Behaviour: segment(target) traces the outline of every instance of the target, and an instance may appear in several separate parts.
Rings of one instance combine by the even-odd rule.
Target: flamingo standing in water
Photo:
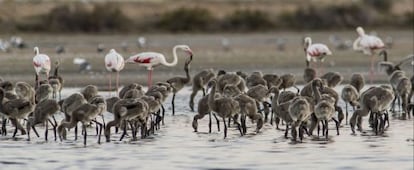
[[[189,54],[190,57],[192,57],[193,53],[191,49],[190,49],[188,45],[175,45],[173,49],[173,61],[170,63],[167,62],[163,54],[155,52],[145,52],[139,53],[130,57],[126,60],[126,63],[136,63],[140,66],[143,66],[147,68],[148,72],[148,88],[151,87],[152,81],[152,71],[154,67],[161,65],[172,67],[176,65],[178,61],[177,56],[177,49],[180,49]]]
[[[319,62],[323,62],[326,56],[328,55],[332,55],[332,53],[328,47],[324,44],[318,43],[312,44],[312,40],[310,37],[306,37],[304,40],[304,49],[306,56],[306,66],[309,67],[310,63],[310,61],[317,62],[319,59]],[[317,68],[317,75],[319,71],[319,68]]]
[[[39,49],[38,47],[34,47],[35,56],[33,58],[33,63],[36,73],[37,77],[38,76],[41,74],[46,74],[46,80],[48,79],[50,70],[51,70],[51,64],[49,56],[45,54],[41,54],[39,53]],[[39,86],[40,84],[40,80],[37,80],[37,85]]]
[[[105,55],[105,66],[107,70],[111,72],[109,78],[109,89],[112,90],[111,84],[112,76],[112,72],[116,72],[116,90],[118,93],[119,77],[119,71],[120,71],[124,68],[125,64],[124,59],[120,54],[115,51],[115,49],[111,49],[109,53]]]
[[[372,83],[373,75],[374,77],[374,60],[375,50],[379,49],[383,49],[386,47],[385,46],[382,40],[376,36],[372,35],[367,35],[362,27],[357,27],[356,30],[359,36],[354,42],[353,45],[353,49],[357,51],[361,51],[366,55],[370,55],[371,57],[370,76],[370,83]]]

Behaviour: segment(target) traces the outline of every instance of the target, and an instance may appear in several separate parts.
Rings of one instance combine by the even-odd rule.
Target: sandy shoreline
[[[175,34],[117,35],[61,34],[57,35],[47,34],[22,34],[23,38],[27,42],[28,48],[22,49],[13,49],[8,53],[0,52],[0,77],[14,82],[23,81],[34,83],[34,69],[32,65],[33,47],[38,46],[41,52],[49,55],[52,61],[61,61],[60,73],[65,78],[65,87],[79,87],[92,84],[107,88],[107,72],[104,66],[104,56],[109,49],[114,48],[126,58],[139,52],[148,51],[154,51],[164,53],[168,61],[172,61],[171,50],[174,45],[181,44],[188,44],[195,53],[190,68],[190,74],[194,75],[201,70],[211,68],[215,70],[223,69],[227,71],[243,71],[247,73],[258,71],[280,75],[288,73],[296,74],[297,83],[302,85],[303,81],[302,75],[305,64],[305,58],[303,53],[302,40],[303,36],[311,36],[313,41],[327,44],[334,54],[325,59],[323,72],[334,71],[342,74],[346,83],[352,73],[361,73],[368,76],[370,57],[349,49],[343,50],[338,49],[328,40],[331,35],[339,36],[343,40],[354,40],[357,36],[354,31],[342,31],[340,32],[284,32],[237,34]],[[394,41],[393,47],[388,50],[388,60],[396,63],[409,54],[413,54],[414,38],[413,32],[408,30],[377,30],[381,37],[392,36]],[[120,74],[120,83],[125,85],[134,82],[145,85],[147,78],[147,69],[133,64],[127,64]],[[178,64],[174,67],[168,67],[160,66],[155,68],[153,75],[154,81],[164,81],[174,76],[184,76],[183,61],[186,57],[184,53],[178,52]],[[80,74],[78,65],[73,64],[73,59],[77,57],[86,59],[92,66],[91,74]],[[374,82],[387,82],[388,78],[377,66]],[[136,38],[140,36],[146,37],[148,42],[146,48],[137,48]],[[286,42],[284,50],[278,50],[277,38],[284,38]],[[401,67],[411,76],[413,67],[408,62]],[[57,45],[63,45],[67,53],[56,54],[55,49]],[[221,46],[222,38],[227,38],[230,44],[228,51]],[[97,53],[96,48],[101,42],[105,47],[104,53]],[[123,42],[127,43],[127,51],[120,47]],[[1,38],[7,39],[8,35],[0,35]],[[383,58],[376,57],[377,62]]]

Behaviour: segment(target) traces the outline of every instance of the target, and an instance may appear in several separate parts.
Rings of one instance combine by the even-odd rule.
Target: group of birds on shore
[[[55,139],[66,140],[66,129],[75,128],[75,141],[77,137],[77,124],[81,122],[85,146],[87,135],[86,127],[95,124],[99,144],[103,130],[107,142],[111,141],[111,128],[115,127],[117,133],[119,127],[123,130],[120,141],[127,135],[136,141],[139,128],[142,139],[152,134],[164,124],[165,110],[163,104],[171,94],[172,115],[175,115],[175,95],[188,84],[192,83],[192,91],[189,101],[189,109],[198,113],[193,117],[192,127],[197,133],[199,120],[209,115],[209,130],[211,134],[212,114],[215,118],[220,132],[220,117],[224,127],[224,138],[227,138],[227,130],[233,121],[242,136],[247,133],[247,116],[256,125],[255,132],[258,133],[265,123],[275,124],[277,130],[282,121],[286,126],[285,131],[286,139],[290,128],[292,140],[303,140],[304,134],[315,136],[313,131],[317,128],[318,137],[322,126],[322,135],[328,139],[328,125],[331,120],[335,122],[338,136],[340,126],[345,119],[346,124],[350,124],[352,130],[355,134],[355,126],[362,132],[362,118],[370,114],[369,123],[376,134],[382,134],[389,125],[388,110],[392,104],[392,111],[396,114],[395,103],[397,99],[401,112],[400,116],[403,120],[410,116],[409,112],[413,108],[411,102],[413,90],[414,77],[409,78],[399,67],[414,56],[407,56],[398,65],[388,61],[387,53],[379,37],[365,35],[362,28],[358,26],[357,31],[360,37],[354,42],[354,49],[372,55],[379,49],[384,61],[379,63],[390,77],[390,84],[375,86],[362,92],[365,82],[364,78],[361,74],[353,73],[349,85],[345,85],[340,94],[333,89],[343,81],[343,77],[337,72],[328,72],[319,76],[321,70],[311,67],[310,61],[324,61],[326,56],[333,54],[326,45],[317,43],[313,44],[309,37],[305,38],[304,43],[305,58],[307,63],[303,76],[306,83],[302,89],[296,87],[296,77],[292,74],[264,74],[258,71],[247,74],[241,71],[231,73],[219,69],[217,73],[211,69],[203,70],[191,78],[189,73],[190,65],[193,59],[193,52],[188,45],[178,45],[173,48],[173,59],[171,63],[167,62],[163,54],[154,52],[145,52],[134,55],[125,60],[119,53],[112,49],[105,56],[105,66],[110,73],[116,72],[116,95],[108,98],[98,94],[98,88],[92,84],[82,88],[81,93],[74,93],[62,100],[60,94],[63,87],[64,81],[59,72],[59,62],[55,62],[55,69],[53,75],[49,75],[51,68],[51,62],[48,56],[40,53],[38,47],[34,47],[35,55],[32,61],[36,72],[36,81],[34,87],[25,82],[19,82],[15,84],[5,80],[0,80],[0,114],[3,118],[1,130],[2,136],[7,134],[6,126],[9,120],[15,128],[13,138],[20,129],[22,135],[27,134],[29,141],[31,129],[38,136],[35,125],[44,123],[45,127],[45,140],[48,140],[48,128],[50,123],[53,128]],[[133,63],[146,68],[148,72],[148,88],[145,92],[142,85],[134,83],[125,86],[119,91],[119,73],[124,67],[126,63]],[[176,65],[178,61],[177,50],[181,50],[187,54],[184,66],[185,76],[179,76],[171,78],[163,82],[152,83],[152,70],[156,67],[162,65],[171,67]],[[114,119],[105,124],[104,112],[112,113]],[[338,104],[340,98],[346,103],[345,114]],[[195,97],[200,90],[204,94],[195,106]],[[62,112],[64,117],[59,124],[55,118],[55,115]],[[349,120],[348,116],[348,103],[353,109],[353,114]],[[21,123],[22,119],[26,123],[26,129]],[[112,78],[110,78],[109,83],[112,91]],[[298,91],[285,90],[292,87]],[[41,81],[41,75],[46,75],[45,79]],[[132,133],[127,133],[128,128]]]

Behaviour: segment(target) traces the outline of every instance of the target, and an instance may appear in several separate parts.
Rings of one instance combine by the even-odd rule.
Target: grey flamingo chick
[[[149,111],[148,104],[144,101],[142,99],[138,99],[138,98],[133,99],[129,98],[131,99],[122,99],[115,103],[113,109],[114,116],[114,120],[109,122],[106,127],[104,132],[106,139],[107,142],[110,142],[110,131],[112,126],[120,127],[122,124],[123,126],[124,131],[120,139],[120,142],[126,133],[126,128],[128,124],[129,123],[133,132],[132,131],[133,136],[133,140],[136,140],[135,131],[136,127],[133,127],[132,122],[136,119],[140,120],[141,126],[141,135],[143,139],[145,137],[146,125],[146,120],[148,116]]]
[[[50,98],[50,94],[51,94],[53,90],[51,86],[48,84],[43,84],[39,86],[36,90],[35,95],[35,99],[36,103],[46,99],[49,99]]]
[[[210,109],[216,113],[223,119],[224,129],[224,138],[228,137],[227,136],[227,131],[226,118],[234,118],[234,117],[238,112],[239,114],[240,108],[239,103],[233,99],[228,97],[223,97],[215,98],[216,91],[217,85],[218,84],[216,79],[214,79],[209,82],[209,84],[212,88],[210,92],[210,94],[208,98],[208,102]],[[240,123],[238,123],[236,118],[235,122],[238,126],[241,135],[243,135],[241,128]]]
[[[96,121],[95,120],[96,116],[100,114],[105,110],[106,110],[106,105],[105,100],[101,97],[95,97],[89,102],[91,103],[86,103],[81,105],[72,112],[71,118],[69,122],[65,121],[62,122],[57,128],[60,140],[62,141],[62,139],[66,139],[66,137],[64,134],[65,128],[72,128],[76,126],[78,122],[81,122],[82,124],[83,133],[84,137],[84,144],[86,147],[87,136],[87,132],[86,125],[92,122],[96,123],[99,127],[99,131],[98,142],[100,145],[101,134],[102,128],[102,124]]]
[[[337,118],[338,116],[339,125],[341,124],[345,116],[341,107],[340,108],[338,104],[339,100],[339,96],[340,97],[338,93],[332,88],[325,86],[324,86],[320,88],[321,95],[326,94],[334,98],[335,100],[334,107],[335,105],[335,110],[338,114]]]
[[[65,117],[62,121],[63,122],[69,122],[71,121],[72,113],[79,107],[87,103],[87,102],[83,95],[79,93],[74,93],[70,95],[70,96],[63,100],[61,107],[61,111],[64,113]],[[75,140],[77,140],[77,126],[75,126]],[[63,134],[63,136],[66,136],[66,132],[64,129]]]
[[[170,84],[165,82],[157,82],[155,85],[151,86],[151,88],[147,90],[146,95],[151,95],[152,92],[160,92],[162,95],[161,101],[164,102],[165,102],[166,99],[172,91],[173,90]]]
[[[240,91],[244,92],[246,89],[246,84],[243,78],[237,75],[238,74],[228,73],[224,72],[226,71],[220,70],[217,76],[217,88],[220,94],[221,93],[222,93],[225,86],[228,85],[233,85],[237,86],[240,90]]]
[[[134,98],[138,98],[144,96],[143,91],[141,91],[137,89],[131,89],[127,91],[123,97],[123,99]]]
[[[51,85],[52,89],[52,98],[56,100],[57,98],[57,93],[59,93],[59,96],[60,96],[60,92],[62,88],[61,89],[61,85],[58,79],[49,79],[49,84]],[[62,97],[60,97],[58,97],[60,98]]]
[[[194,132],[198,132],[198,120],[203,118],[205,115],[209,114],[209,133],[211,133],[212,120],[211,117],[211,110],[208,104],[208,100],[209,94],[206,94],[208,95],[202,97],[198,102],[197,114],[195,116],[194,114],[192,125]],[[212,115],[215,117],[217,123],[217,127],[218,131],[220,131],[220,127],[219,120],[215,114]],[[214,94],[216,95],[215,98],[219,98],[220,96],[220,94],[218,93]]]
[[[165,108],[164,107],[162,104],[166,99],[171,92],[172,90],[171,86],[167,83],[159,82],[149,88],[145,95],[152,96],[156,97],[154,95],[159,93],[162,95],[158,97],[160,98],[159,99],[161,104],[162,116],[162,124],[164,125]]]
[[[316,104],[314,108],[314,114],[316,118],[316,121],[312,122],[312,124],[317,124],[321,121],[323,125],[323,136],[324,134],[327,140],[328,138],[328,124],[329,126],[328,121],[330,120],[334,120],[336,124],[337,134],[338,136],[339,134],[339,122],[334,118],[335,108],[334,103],[335,105],[335,100],[332,96],[326,95],[322,96],[319,91],[319,87],[315,85],[315,86],[311,87],[313,88],[316,100]]]
[[[311,97],[313,98],[314,96],[314,92],[312,86],[316,85],[321,86],[323,86],[323,83],[321,79],[320,78],[316,78],[310,81],[311,82],[306,83],[300,92],[301,97],[302,96]]]
[[[300,91],[298,87],[296,87],[295,82],[296,84],[296,80],[294,75],[292,74],[285,74],[280,77],[282,79],[282,83],[279,88],[280,89],[286,90],[288,88],[293,87],[297,89],[299,91]]]
[[[107,112],[112,113],[114,104],[118,101],[121,100],[119,97],[115,96],[113,97],[111,97],[106,99],[107,107]]]
[[[33,115],[28,118],[28,122],[26,125],[28,139],[30,142],[30,128],[34,129],[35,133],[37,134],[37,133],[34,126],[41,123],[45,123],[46,124],[45,133],[45,139],[47,142],[48,138],[48,125],[49,121],[52,124],[54,132],[55,137],[55,141],[57,139],[56,136],[56,129],[57,125],[51,122],[49,118],[55,114],[59,112],[60,107],[57,101],[55,100],[49,99],[45,99],[39,102],[38,102],[33,113]]]
[[[163,117],[164,115],[160,113],[163,106],[162,105],[162,100],[163,96],[161,92],[159,92],[155,91],[147,95],[145,95],[140,98],[148,104],[148,109],[150,114],[151,122],[151,129],[152,133],[155,133],[155,128],[160,128],[160,122],[163,121]],[[154,115],[155,117],[155,119],[151,116]]]
[[[263,117],[259,112],[258,114],[258,109],[256,104],[256,100],[248,95],[241,92],[236,86],[232,85],[228,85],[224,88],[223,95],[223,96],[230,97],[234,99],[239,102],[241,119],[241,124],[243,132],[244,135],[247,131],[246,126],[246,117],[248,117],[252,120],[257,122],[257,124],[256,133],[260,132],[259,131],[263,126]],[[269,92],[265,95],[269,96]]]
[[[395,94],[395,97],[392,104],[392,110],[394,113],[395,109],[395,103],[398,98],[399,105],[400,107],[400,97],[398,92],[397,91],[397,87],[400,82],[403,78],[406,78],[405,72],[400,70],[395,70],[391,75],[389,81],[393,90]]]
[[[398,85],[397,83],[396,91],[397,95],[401,97],[402,101],[402,107],[403,111],[401,119],[407,119],[407,114],[410,119],[410,115],[408,109],[409,103],[409,99],[412,87],[411,81],[406,77],[400,79]]]
[[[233,98],[239,103],[240,109],[241,121],[243,132],[243,134],[246,134],[247,130],[246,129],[246,116],[250,118],[252,120],[257,121],[256,129],[256,133],[258,133],[263,126],[263,117],[260,113],[259,115],[256,104],[256,100],[249,96],[245,94],[241,94]]]
[[[174,77],[170,79],[169,79],[165,82],[169,83],[173,90],[173,94],[171,103],[172,107],[172,114],[174,117],[175,113],[175,104],[174,100],[175,100],[176,93],[181,90],[184,86],[190,82],[191,78],[190,79],[189,68],[189,64],[190,64],[192,60],[192,55],[190,58],[186,60],[184,67],[184,70],[186,74],[186,77]]]
[[[195,75],[194,76],[192,80],[192,92],[190,96],[189,106],[192,111],[194,111],[194,99],[198,92],[198,91],[202,90],[203,94],[204,97],[206,92],[205,89],[205,87],[210,80],[215,77],[214,71],[211,69],[207,69],[200,72]]]
[[[22,126],[19,121],[19,119],[25,119],[29,114],[33,112],[35,105],[34,97],[30,100],[21,99],[17,99],[9,100],[5,98],[5,92],[1,87],[0,90],[0,113],[2,113],[2,116],[7,118],[11,120],[12,124],[16,127],[13,136],[14,138],[16,134],[18,129],[21,131],[22,135],[26,134],[25,130]],[[3,120],[2,130],[2,134],[6,136],[6,121]]]
[[[304,73],[303,76],[305,83],[307,83],[311,81],[317,77],[316,72],[317,71],[313,68],[308,67],[304,69]]]
[[[258,71],[253,72],[250,76],[246,77],[246,86],[249,88],[256,87],[254,86],[260,85],[267,86],[267,82],[263,77],[263,76],[262,72]]]
[[[311,107],[309,103],[304,97],[300,96],[292,100],[292,102],[289,107],[289,114],[292,119],[292,130],[291,134],[292,134],[293,141],[296,141],[297,137],[297,133],[296,128],[298,128],[299,132],[299,137],[302,142],[303,139],[303,135],[304,123],[309,120],[311,113]]]
[[[4,81],[0,82],[0,88],[2,88],[4,90],[5,94],[5,99],[11,100],[19,98],[18,97],[18,96],[14,94],[14,89],[15,87],[13,83],[9,81]]]
[[[264,85],[259,84],[249,89],[246,94],[250,97],[256,100],[256,106],[260,111],[260,104],[261,102],[265,111],[265,116],[264,121],[267,123],[269,111],[268,113],[268,108],[270,105],[271,104],[267,102],[267,100],[270,96],[268,92],[268,88]]]
[[[274,74],[265,74],[264,73],[263,78],[266,82],[268,89],[269,89],[274,86],[277,87],[278,87],[282,84],[282,80],[278,75]]]
[[[328,72],[321,76],[321,77],[322,80],[326,81],[328,87],[333,88],[340,84],[342,82],[343,78],[343,76],[342,76],[337,72]]]
[[[348,123],[348,104],[352,106],[354,112],[355,112],[355,108],[359,105],[358,100],[360,96],[357,90],[354,86],[350,85],[345,85],[342,90],[341,95],[342,100],[345,102],[346,116],[345,118],[346,122],[346,126]]]
[[[385,125],[385,121],[386,120],[382,119],[381,112],[386,111],[387,107],[388,108],[392,101],[394,97],[393,91],[389,88],[379,87],[373,87],[361,94],[360,101],[360,108],[356,110],[350,119],[350,123],[352,132],[355,133],[355,125],[357,125],[359,131],[362,131],[362,117],[368,116],[369,112],[371,112],[376,116],[373,116],[379,118],[380,123],[378,124],[378,119],[374,119],[374,129],[377,134],[379,133],[377,132],[383,131],[384,125]],[[379,125],[379,129],[378,130],[378,125]]]
[[[389,76],[394,72],[398,70],[402,70],[400,66],[407,62],[411,60],[414,56],[413,54],[407,56],[402,59],[396,64],[395,64],[392,62],[388,61],[388,54],[386,50],[382,50],[378,55],[383,57],[383,61],[379,62],[379,64],[380,66],[385,68],[385,71]]]
[[[126,94],[129,90],[133,89],[136,89],[142,93],[143,96],[144,93],[142,89],[142,85],[136,83],[133,83],[129,84],[129,85],[122,88],[119,93],[119,98],[123,99],[125,95],[125,92]]]
[[[57,98],[57,93],[59,93],[59,100],[61,100],[61,92],[63,88],[64,80],[60,74],[59,73],[60,62],[58,61],[55,62],[55,67],[54,74],[50,76],[49,75],[48,81],[49,79],[49,84],[52,86],[53,90],[53,91],[52,97],[55,99]]]
[[[98,94],[98,90],[97,86],[93,85],[88,85],[81,90],[81,94],[83,95],[86,100],[87,101],[88,101],[92,98]]]
[[[275,115],[274,116],[274,120],[276,120],[276,129],[279,129],[278,124],[279,126],[279,121],[281,120],[285,121],[286,125],[285,134],[285,138],[289,137],[288,136],[288,132],[289,126],[292,122],[293,121],[289,114],[289,107],[291,103],[291,100],[283,103],[279,103],[279,97],[280,93],[279,88],[275,87],[271,87],[273,88],[269,89],[269,93],[271,93],[274,95],[272,99],[272,109]]]
[[[35,98],[35,91],[33,87],[27,83],[25,82],[17,82],[16,85],[15,90],[16,94],[18,97],[19,98],[27,100],[31,100],[31,99]]]
[[[351,75],[350,85],[352,85],[356,89],[358,93],[360,93],[362,89],[365,85],[365,79],[362,74],[356,73],[355,73]]]

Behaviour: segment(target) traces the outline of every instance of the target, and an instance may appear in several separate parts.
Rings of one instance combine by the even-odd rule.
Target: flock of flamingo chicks
[[[286,124],[285,135],[286,139],[290,128],[292,140],[303,139],[305,133],[310,136],[314,135],[314,129],[320,135],[320,125],[322,125],[322,135],[328,139],[328,125],[331,120],[335,122],[337,136],[342,122],[349,123],[354,134],[356,125],[358,130],[362,132],[362,118],[369,115],[369,124],[376,134],[382,134],[389,125],[388,111],[392,103],[392,112],[396,114],[394,101],[398,100],[398,106],[402,108],[400,116],[403,120],[410,116],[409,111],[414,108],[410,102],[413,92],[412,85],[414,78],[409,79],[399,66],[414,56],[409,56],[397,64],[388,62],[386,51],[382,50],[379,54],[383,56],[385,60],[380,63],[385,69],[390,78],[390,84],[371,87],[365,91],[361,91],[365,84],[364,77],[360,74],[353,74],[349,84],[344,86],[340,94],[333,88],[342,82],[343,78],[338,72],[328,72],[318,78],[317,74],[318,70],[310,67],[310,61],[323,61],[327,55],[333,54],[325,44],[312,44],[311,38],[306,37],[304,43],[307,64],[303,77],[306,83],[302,89],[296,87],[294,74],[286,74],[279,76],[275,74],[263,74],[259,72],[254,72],[249,75],[243,72],[229,73],[220,69],[217,74],[211,69],[205,69],[192,77],[192,92],[190,96],[189,106],[191,110],[195,111],[194,99],[198,92],[202,90],[203,96],[198,102],[197,113],[194,117],[192,124],[194,131],[198,132],[198,120],[209,114],[209,132],[211,133],[212,120],[211,115],[215,117],[220,132],[220,117],[224,127],[224,139],[227,135],[227,129],[233,121],[242,136],[247,133],[246,121],[247,117],[256,125],[255,132],[259,132],[264,123],[275,124],[278,130],[280,123]],[[194,54],[188,45],[178,45],[173,48],[173,60],[170,64],[161,53],[147,52],[136,54],[126,60],[112,48],[105,57],[105,65],[108,71],[116,73],[116,96],[108,98],[98,95],[98,88],[92,84],[83,88],[80,93],[74,93],[62,100],[60,95],[63,85],[63,79],[59,73],[59,61],[56,64],[53,75],[49,75],[51,68],[51,62],[48,56],[40,53],[38,47],[34,47],[35,55],[32,62],[36,71],[36,83],[35,88],[25,82],[12,83],[3,79],[0,83],[0,111],[2,119],[1,135],[7,135],[6,125],[9,121],[15,128],[13,138],[20,129],[22,135],[27,134],[29,141],[31,129],[40,137],[34,125],[45,124],[45,140],[48,140],[48,134],[49,124],[53,127],[55,139],[66,140],[66,129],[75,128],[75,141],[77,137],[77,124],[81,122],[85,146],[87,135],[87,126],[95,123],[99,144],[103,130],[107,142],[111,141],[111,128],[115,127],[117,134],[119,127],[123,130],[120,141],[128,134],[127,130],[131,129],[132,140],[136,140],[139,128],[142,139],[152,134],[164,124],[165,109],[163,104],[168,96],[172,93],[172,115],[175,114],[175,96],[183,87],[191,82],[189,68]],[[125,63],[135,63],[148,69],[148,90],[144,91],[142,86],[136,83],[124,86],[118,93],[119,82],[118,76]],[[178,48],[188,54],[184,65],[185,77],[175,77],[165,81],[152,84],[152,69],[158,65],[175,66],[178,60],[177,53]],[[354,49],[373,56],[376,49],[383,49],[384,45],[378,37],[366,35],[361,27],[357,27],[359,37],[353,44]],[[103,114],[106,110],[114,115],[114,119],[106,124]],[[59,124],[53,116],[61,111],[65,115]],[[340,97],[346,103],[345,114],[338,104]],[[352,117],[348,118],[348,105],[352,106],[353,110]],[[39,80],[42,74],[46,75],[46,80]],[[295,92],[286,89],[291,87],[297,88]],[[20,123],[24,119],[26,128]],[[97,117],[101,117],[101,121],[97,121]]]

